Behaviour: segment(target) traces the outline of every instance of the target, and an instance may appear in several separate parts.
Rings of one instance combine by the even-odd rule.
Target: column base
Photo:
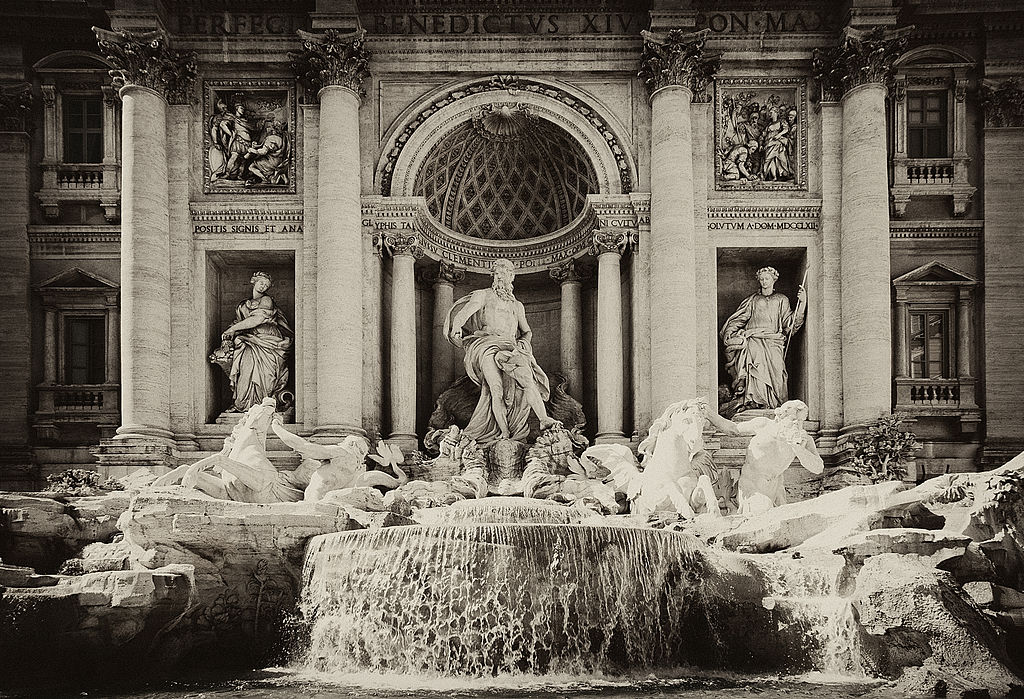
[[[404,455],[408,456],[409,453],[418,450],[419,446],[419,439],[415,434],[405,433],[395,433],[384,440],[386,443],[395,445],[401,448]]]
[[[345,437],[352,435],[366,436],[366,432],[360,425],[338,424],[329,424],[316,426],[310,439],[315,442],[339,441]]]
[[[605,433],[599,433],[595,438],[595,444],[618,444],[630,446],[631,442],[630,438],[626,437],[622,432],[609,432]]]
[[[89,451],[95,457],[102,472],[116,476],[125,475],[140,469],[147,469],[158,475],[165,473],[179,466],[186,460],[181,457],[173,440],[127,434],[119,434],[113,438],[101,440],[100,444]]]
[[[117,428],[113,440],[143,440],[163,442],[173,447],[174,443],[174,434],[169,430],[138,424],[126,424]]]

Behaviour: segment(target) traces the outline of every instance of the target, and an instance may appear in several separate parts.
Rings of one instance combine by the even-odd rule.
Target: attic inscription
[[[362,17],[362,25],[374,34],[425,35],[476,35],[499,34],[564,35],[586,34],[609,35],[636,35],[647,26],[646,14],[640,13],[497,13],[439,13],[423,14],[415,13],[375,14]]]
[[[824,12],[810,11],[750,11],[742,12],[715,13],[697,16],[695,26],[699,29],[706,28],[717,34],[803,33],[831,31],[834,27],[833,17]]]

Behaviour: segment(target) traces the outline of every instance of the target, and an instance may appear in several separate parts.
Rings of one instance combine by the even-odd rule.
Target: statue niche
[[[292,346],[293,331],[283,313],[268,293],[273,281],[268,273],[259,270],[250,277],[251,295],[240,301],[235,308],[234,321],[221,334],[221,344],[209,356],[210,362],[222,368],[229,379],[232,395],[232,402],[228,412],[243,412],[267,398],[275,399],[279,411],[285,412],[291,407],[292,395],[287,389],[290,377],[288,361]]]
[[[772,266],[763,266],[758,269],[755,275],[760,288],[740,301],[736,309],[721,325],[720,336],[725,360],[724,367],[729,381],[720,388],[721,411],[728,416],[750,409],[775,409],[790,399],[790,381],[787,367],[795,337],[803,325],[806,313],[806,279],[797,287],[795,307],[791,305],[789,297],[774,288],[781,274]]]

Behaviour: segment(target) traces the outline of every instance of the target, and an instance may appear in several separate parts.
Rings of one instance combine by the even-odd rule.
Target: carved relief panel
[[[294,193],[296,176],[295,129],[296,119],[294,85],[290,81],[258,80],[207,81],[204,93],[204,189],[205,193],[232,192]]]
[[[715,111],[715,179],[716,189],[779,190],[803,190],[807,188],[807,109],[806,82],[795,79],[751,78],[724,78],[716,80]]]

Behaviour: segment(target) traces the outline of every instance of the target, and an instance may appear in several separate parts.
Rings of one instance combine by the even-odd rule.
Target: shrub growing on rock
[[[906,465],[922,446],[912,431],[900,429],[906,414],[897,413],[883,416],[865,432],[853,436],[854,455],[853,462],[858,471],[867,476],[874,482],[903,479],[906,475]]]
[[[67,469],[65,471],[47,476],[47,492],[62,493],[72,495],[93,495],[98,493],[116,490],[123,490],[124,486],[116,480],[109,479],[105,482],[101,481],[100,474],[95,471],[84,469]]]

